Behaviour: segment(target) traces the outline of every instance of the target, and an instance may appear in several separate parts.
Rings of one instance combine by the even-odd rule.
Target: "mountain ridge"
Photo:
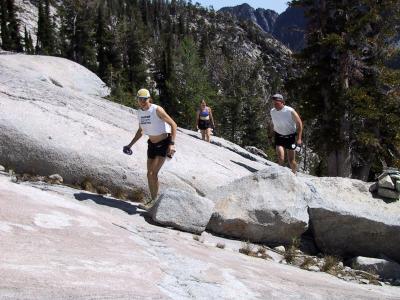
[[[304,48],[305,45],[304,32],[306,24],[303,12],[300,8],[288,7],[285,11],[280,14],[272,10],[260,8],[256,9],[245,3],[237,6],[227,7],[220,8],[219,12],[228,13],[242,21],[249,21],[257,25],[261,29],[270,34],[290,49],[297,52]]]

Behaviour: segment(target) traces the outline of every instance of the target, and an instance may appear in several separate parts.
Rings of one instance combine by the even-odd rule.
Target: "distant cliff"
[[[296,8],[289,8],[280,15],[272,10],[259,8],[255,9],[247,4],[243,4],[233,7],[225,7],[220,9],[220,12],[231,14],[240,20],[245,20],[250,21],[256,24],[264,31],[270,33],[289,48],[294,51],[298,51],[305,47],[304,31],[306,26],[304,15],[302,9]]]
[[[225,7],[220,9],[220,12],[225,13],[229,13],[235,16],[240,20],[250,20],[254,23],[258,25],[262,30],[269,33],[273,33],[275,23],[279,15],[278,13],[272,10],[259,8],[257,9],[252,8],[251,6],[245,3],[245,4],[240,5],[233,7]]]
[[[286,11],[279,15],[276,21],[274,26],[273,35],[280,41],[288,47],[294,51],[298,51],[304,48],[305,44],[305,33],[306,23],[303,10],[299,8],[288,8]]]

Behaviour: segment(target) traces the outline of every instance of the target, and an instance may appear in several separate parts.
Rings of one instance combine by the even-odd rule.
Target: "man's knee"
[[[157,174],[153,171],[148,171],[147,174],[147,178],[150,179],[155,179],[157,178]]]
[[[279,148],[277,148],[276,151],[277,158],[279,163],[283,163],[285,159],[285,155],[283,150]]]

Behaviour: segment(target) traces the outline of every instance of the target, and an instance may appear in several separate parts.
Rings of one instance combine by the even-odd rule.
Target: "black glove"
[[[132,151],[130,147],[128,146],[124,146],[123,148],[123,152],[128,155],[132,155],[133,152]]]

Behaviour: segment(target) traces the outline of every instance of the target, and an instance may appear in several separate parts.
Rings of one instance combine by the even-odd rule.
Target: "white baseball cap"
[[[276,99],[283,100],[284,99],[282,95],[280,94],[274,94],[272,97],[272,99]]]

